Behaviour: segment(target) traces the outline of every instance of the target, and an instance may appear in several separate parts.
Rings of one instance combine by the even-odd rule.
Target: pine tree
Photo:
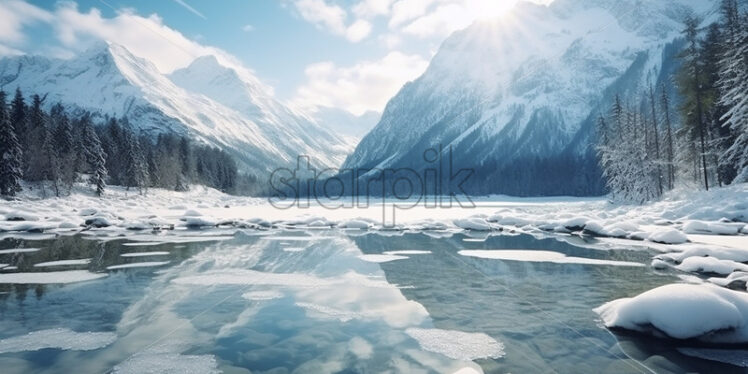
[[[42,157],[41,173],[43,181],[50,181],[56,196],[60,197],[60,183],[59,170],[60,168],[57,151],[55,147],[52,131],[46,126],[42,130],[44,134],[41,147],[43,156]]]
[[[131,128],[127,127],[123,127],[124,131],[125,145],[126,155],[125,153],[126,165],[126,181],[125,185],[128,189],[131,187],[137,187],[140,194],[143,194],[148,182],[148,171],[144,156],[138,139],[134,134]]]
[[[106,162],[106,155],[102,149],[100,140],[93,128],[91,122],[89,114],[85,114],[82,120],[83,129],[82,138],[82,149],[86,163],[88,164],[91,176],[89,182],[96,187],[96,195],[102,196],[105,190],[106,186],[107,171],[105,166]]]
[[[700,45],[701,41],[699,37],[698,20],[690,16],[685,21],[686,28],[683,32],[686,40],[687,46],[680,56],[683,62],[683,66],[678,75],[678,85],[683,101],[681,110],[690,134],[693,138],[697,139],[705,189],[709,190],[709,185],[707,165],[706,132],[706,127],[704,121],[704,69]]]
[[[660,100],[663,112],[664,112],[665,137],[664,141],[666,162],[668,173],[667,184],[668,190],[672,190],[674,188],[675,180],[675,160],[674,137],[670,115],[670,101],[664,83],[661,87],[661,96]]]
[[[6,101],[6,93],[0,90],[0,190],[0,195],[12,196],[21,190],[20,182],[22,178],[22,171],[21,167],[22,153],[10,115],[7,110]]]
[[[650,84],[649,91],[649,96],[651,109],[652,119],[652,130],[654,138],[654,145],[656,169],[656,174],[658,189],[658,194],[661,196],[663,193],[663,181],[662,168],[661,166],[662,162],[660,150],[660,144],[658,123],[654,88]]]
[[[21,143],[22,149],[27,150],[27,144],[20,139],[26,139],[27,125],[27,107],[21,90],[17,86],[14,98],[11,104],[10,117],[11,122],[14,127],[16,135]]]
[[[725,33],[725,46],[723,55],[719,65],[719,79],[718,84],[720,95],[719,104],[725,108],[725,113],[721,118],[724,124],[732,130],[735,137],[731,145],[720,157],[721,162],[731,165],[737,170],[734,182],[748,182],[748,93],[748,40],[748,14],[740,19],[737,1],[733,0],[724,0],[722,5]]]
[[[57,152],[59,163],[59,177],[62,184],[70,191],[75,180],[75,165],[76,161],[75,148],[75,141],[73,137],[73,133],[69,119],[65,113],[62,106],[59,102],[51,110],[50,116],[54,125],[54,145]]]

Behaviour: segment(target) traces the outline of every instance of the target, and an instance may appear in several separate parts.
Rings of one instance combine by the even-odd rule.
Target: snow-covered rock
[[[712,257],[688,257],[675,267],[680,270],[689,272],[710,273],[727,275],[732,273],[735,271],[748,271],[748,265],[730,260],[723,260]]]
[[[688,242],[687,236],[680,231],[675,229],[667,229],[654,232],[649,235],[648,239],[653,242],[667,244],[680,244]]]
[[[491,231],[492,227],[485,219],[477,217],[469,217],[471,218],[459,219],[452,221],[456,226],[466,230],[479,231]]]
[[[693,339],[710,343],[748,343],[748,294],[730,290],[709,284],[671,284],[645,292],[635,297],[615,300],[607,303],[595,309],[605,325],[610,328],[619,328],[678,339]]]

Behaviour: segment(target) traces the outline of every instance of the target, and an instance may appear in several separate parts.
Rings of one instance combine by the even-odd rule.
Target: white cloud
[[[390,18],[389,25],[392,28],[396,27],[408,21],[418,17],[424,15],[429,7],[437,0],[398,0],[392,7],[392,17]],[[487,0],[490,1],[501,1],[499,0]]]
[[[12,0],[0,2],[0,41],[12,44],[22,44],[25,40],[25,36],[22,30],[24,26],[40,21],[48,22],[53,18],[52,14],[42,9],[22,1]]]
[[[353,13],[359,17],[366,18],[382,15],[387,15],[390,11],[390,7],[394,0],[362,0],[353,7]]]
[[[364,39],[370,34],[372,27],[369,22],[360,19],[354,22],[349,27],[347,24],[348,12],[340,6],[328,4],[325,0],[296,0],[294,4],[301,17],[321,28],[326,29],[334,34],[346,37],[350,41],[355,43]]]
[[[368,21],[362,20],[358,20],[351,25],[346,31],[346,38],[352,42],[358,42],[362,40],[367,37],[370,33],[372,29],[372,25]]]
[[[428,67],[428,62],[419,55],[407,55],[396,51],[389,53],[378,61],[363,61],[349,67],[339,67],[331,62],[323,62],[311,65],[305,70],[307,81],[297,91],[292,103],[302,108],[313,111],[317,106],[324,106],[341,108],[359,116],[369,110],[381,112],[389,99],[394,96],[405,83],[418,77]]]
[[[17,49],[0,44],[0,57],[15,56],[24,54],[23,52]]]
[[[138,15],[129,10],[120,11],[116,17],[106,19],[97,8],[92,8],[89,12],[80,13],[75,3],[63,3],[55,10],[53,24],[56,30],[56,36],[65,47],[76,52],[86,48],[94,40],[107,40],[122,45],[136,55],[147,59],[154,63],[161,72],[168,73],[186,66],[199,56],[214,55],[223,63],[240,69],[244,69],[238,60],[226,52],[220,49],[203,45],[188,38],[178,31],[166,26],[158,15],[153,15],[146,17]]]

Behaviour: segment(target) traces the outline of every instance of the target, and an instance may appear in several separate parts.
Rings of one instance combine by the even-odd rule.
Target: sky
[[[279,100],[313,112],[319,106],[340,108],[357,115],[370,111],[381,112],[389,99],[407,82],[417,78],[427,67],[429,61],[447,36],[481,18],[499,17],[519,0],[167,0],[0,0],[0,56],[34,54],[69,59],[84,50],[97,40],[103,39],[123,45],[136,55],[150,59],[165,75],[186,66],[196,58],[208,54],[216,55],[222,63],[252,72]],[[548,2],[553,0],[530,0],[537,2]]]

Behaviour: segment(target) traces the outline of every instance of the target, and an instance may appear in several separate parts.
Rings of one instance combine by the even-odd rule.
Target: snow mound
[[[4,353],[23,352],[34,351],[53,348],[54,349],[84,351],[96,350],[107,346],[113,343],[117,339],[117,334],[106,332],[87,332],[81,333],[61,328],[42,330],[33,332],[23,335],[0,340],[0,354]]]
[[[383,254],[388,255],[415,255],[430,254],[433,252],[426,250],[397,250],[395,251],[387,251],[383,252]]]
[[[406,334],[417,341],[423,350],[441,354],[454,360],[471,361],[476,359],[489,358],[499,358],[504,356],[504,345],[500,342],[483,333],[469,333],[451,330],[414,328],[409,328],[405,330]]]
[[[119,256],[124,257],[137,257],[156,256],[166,256],[170,254],[170,252],[164,251],[154,251],[152,252],[140,252],[124,253]]]
[[[725,289],[712,284],[671,284],[645,292],[635,297],[613,300],[593,310],[599,314],[605,326],[611,328],[618,328],[678,339],[694,339],[711,343],[748,343],[748,294]]]
[[[361,219],[352,219],[354,220],[349,220],[341,222],[338,226],[339,228],[352,229],[359,229],[364,230],[368,229],[373,225],[369,222]]]
[[[675,229],[666,229],[651,233],[648,239],[653,242],[667,244],[680,244],[688,242],[688,239],[686,235],[680,231]]]
[[[13,249],[8,249],[0,250],[0,254],[8,254],[21,253],[25,253],[36,252],[40,250],[40,248],[11,248]]]
[[[71,271],[45,272],[21,273],[12,273],[0,274],[0,284],[6,284],[10,283],[17,284],[63,284],[81,282],[103,278],[108,275],[104,273],[94,273],[83,270],[75,270]]]
[[[453,221],[454,225],[458,227],[466,230],[479,231],[491,231],[492,227],[485,219],[477,217],[472,217],[468,218],[462,219],[457,219]]]
[[[748,265],[730,260],[722,260],[712,257],[688,257],[675,267],[680,270],[688,272],[710,273],[726,275],[732,273],[735,271],[748,271]]]

